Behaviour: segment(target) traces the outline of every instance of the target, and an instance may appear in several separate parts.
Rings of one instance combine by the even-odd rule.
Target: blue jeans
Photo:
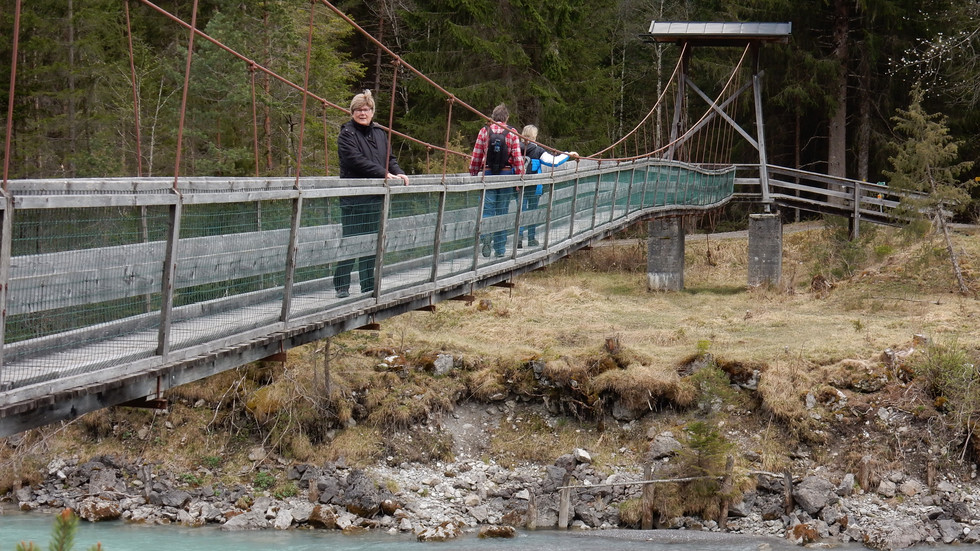
[[[483,212],[482,215],[484,218],[494,216],[508,214],[509,206],[510,201],[514,198],[515,192],[512,187],[497,189],[488,189],[485,196]],[[506,251],[507,230],[498,230],[493,232],[491,237],[481,233],[481,243],[490,238],[492,242],[492,248],[496,256],[503,256]],[[512,173],[508,171],[502,173]]]
[[[535,189],[526,189],[523,201],[523,207],[522,211],[525,212],[536,210],[539,204],[540,195],[536,194]],[[529,240],[536,240],[536,224],[525,226],[521,226],[519,233],[519,240],[523,240],[525,229],[527,230],[527,235]]]

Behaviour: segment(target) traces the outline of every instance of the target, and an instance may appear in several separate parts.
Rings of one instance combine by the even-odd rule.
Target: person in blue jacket
[[[521,147],[526,166],[526,173],[531,174],[542,173],[546,167],[556,167],[578,156],[576,152],[562,153],[556,156],[547,151],[543,146],[533,142],[537,139],[538,129],[535,125],[526,125],[523,129]],[[522,211],[525,212],[537,209],[544,187],[539,183],[536,187],[526,189],[524,194]],[[523,238],[526,228],[528,239],[528,247],[534,247],[539,245],[536,235],[536,224],[520,227],[517,245],[518,249],[523,247]]]
[[[387,133],[382,127],[373,122],[375,103],[370,89],[353,97],[350,106],[351,120],[342,125],[338,137],[338,152],[340,164],[340,178],[374,178],[401,181],[406,185],[410,184],[408,177],[398,164],[396,158],[389,151]],[[340,197],[342,237],[370,234],[375,234],[379,231],[383,197],[375,193]],[[352,271],[356,262],[358,266],[360,289],[362,293],[374,292],[374,278],[376,255],[341,260],[334,271],[333,284],[338,298],[348,297]]]

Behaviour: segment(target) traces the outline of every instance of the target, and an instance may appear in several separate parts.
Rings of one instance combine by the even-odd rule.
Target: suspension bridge
[[[377,328],[380,321],[409,311],[430,310],[444,300],[473,300],[474,292],[489,286],[508,286],[515,276],[543,267],[641,221],[675,221],[722,208],[732,201],[752,201],[776,224],[774,270],[761,277],[778,283],[779,208],[841,214],[857,222],[892,223],[901,198],[886,187],[770,165],[766,161],[758,66],[744,67],[764,43],[787,40],[789,24],[651,24],[650,40],[676,43],[685,52],[656,107],[626,136],[608,148],[540,174],[517,176],[473,176],[445,172],[453,152],[448,143],[453,105],[480,117],[484,116],[450,94],[446,144],[424,146],[443,155],[443,172],[411,176],[411,186],[389,185],[386,181],[302,175],[275,177],[182,176],[179,140],[173,177],[7,179],[16,88],[16,33],[7,126],[0,231],[0,437],[115,405],[164,406],[168,389],[255,361],[278,357],[295,347],[357,328]],[[685,73],[694,44],[744,47],[744,55],[718,95],[708,96]],[[378,233],[344,237],[339,219],[341,197],[368,194],[383,197]],[[376,259],[372,290],[338,298],[332,279],[337,262],[369,256]],[[667,241],[680,249],[681,266],[662,267],[651,243],[650,288],[670,288],[683,264],[683,225],[667,225]],[[186,98],[195,39],[211,40],[256,71],[281,79],[246,56],[204,35],[193,23],[165,14],[188,31]],[[487,190],[515,189],[509,214],[482,217]],[[508,250],[504,256],[484,255],[479,236],[504,231]],[[754,112],[748,132],[734,119],[734,104],[748,91]],[[737,138],[758,152],[758,163],[738,164],[728,158]],[[302,117],[305,121],[307,100],[344,111],[300,84],[286,83],[303,92]],[[706,102],[701,118],[690,117],[687,96],[692,92]],[[522,226],[538,227],[538,242],[517,247]],[[540,189],[538,208],[522,210],[522,196]],[[389,117],[389,140],[414,139],[394,131]],[[355,24],[326,1],[321,3],[338,17]],[[145,0],[137,3],[164,14],[162,9]],[[384,51],[413,72],[397,55]],[[296,158],[303,159],[301,137]]]

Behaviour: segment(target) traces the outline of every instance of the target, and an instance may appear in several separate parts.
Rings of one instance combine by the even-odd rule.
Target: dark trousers
[[[377,233],[380,227],[381,201],[380,197],[375,200],[353,205],[341,205],[341,213],[342,235],[346,237]],[[336,290],[349,290],[351,274],[356,262],[358,269],[361,292],[372,292],[374,288],[374,277],[376,254],[355,259],[346,259],[339,262],[334,273],[334,286]]]

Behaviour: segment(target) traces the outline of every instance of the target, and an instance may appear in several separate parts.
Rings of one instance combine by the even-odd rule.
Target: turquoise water
[[[412,535],[394,535],[377,532],[347,536],[334,531],[308,530],[229,532],[214,527],[150,526],[121,522],[93,523],[81,521],[75,540],[74,551],[86,551],[99,541],[106,551],[252,551],[276,549],[294,551],[496,551],[674,551],[797,551],[801,549],[782,540],[676,531],[615,531],[621,537],[611,537],[613,532],[596,531],[583,533],[551,531],[521,532],[517,538],[481,540],[472,533],[450,542],[418,542]],[[47,549],[53,522],[53,515],[17,512],[0,516],[0,551],[13,551],[19,541],[34,541],[40,549]],[[864,548],[857,546],[844,546],[855,551]]]

